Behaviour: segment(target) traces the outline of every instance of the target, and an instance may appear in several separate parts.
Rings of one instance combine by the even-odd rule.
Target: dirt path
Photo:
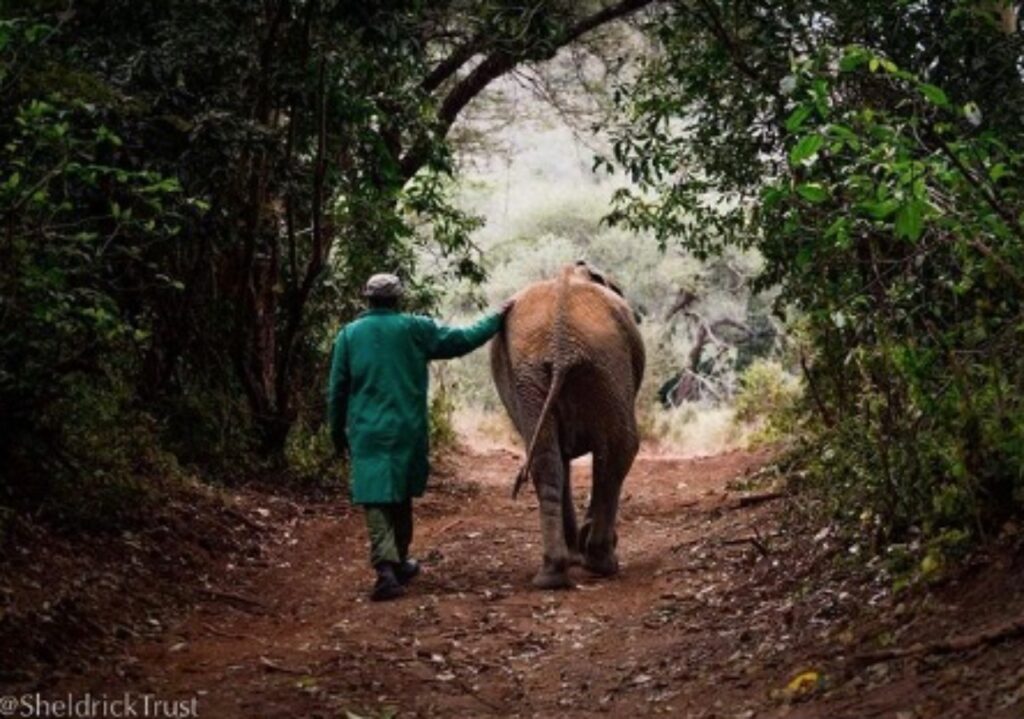
[[[536,505],[532,497],[511,501],[508,491],[519,462],[516,454],[498,450],[456,456],[418,506],[415,551],[424,559],[424,572],[402,601],[378,605],[364,599],[370,577],[361,514],[347,506],[307,507],[281,501],[251,508],[276,529],[267,550],[224,569],[208,596],[157,639],[140,639],[106,669],[68,683],[77,690],[151,692],[162,697],[197,697],[202,718],[382,716],[395,709],[402,716],[683,716],[701,717],[822,716],[972,716],[971,673],[947,677],[944,665],[849,672],[835,655],[883,632],[900,639],[913,636],[904,617],[865,625],[864,608],[890,602],[884,587],[861,584],[847,593],[821,567],[834,565],[835,551],[810,552],[785,537],[775,500],[741,508],[726,484],[765,464],[768,454],[737,452],[700,460],[641,455],[625,485],[619,529],[622,575],[599,581],[576,569],[577,590],[553,593],[533,590],[528,583],[541,555]],[[584,504],[590,469],[583,463],[573,470],[577,504]],[[1010,667],[1021,646],[1011,643],[994,660]],[[793,692],[784,690],[793,677],[813,669]],[[1009,702],[1004,716],[1019,716],[1020,704]],[[988,691],[982,699],[990,710],[997,694]],[[948,692],[967,702],[962,714]]]

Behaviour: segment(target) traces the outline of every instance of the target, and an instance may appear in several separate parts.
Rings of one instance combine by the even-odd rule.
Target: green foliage
[[[896,3],[870,2],[792,3],[777,12],[755,3],[701,3],[668,11],[656,30],[665,50],[647,65],[639,82],[622,97],[628,121],[616,133],[614,158],[635,176],[645,194],[622,193],[615,219],[703,253],[725,246],[754,244],[766,260],[758,283],[778,289],[778,311],[799,313],[808,331],[799,359],[806,369],[807,467],[836,514],[856,523],[865,512],[878,519],[873,531],[890,540],[919,530],[927,537],[978,537],[1023,508],[1024,439],[1022,285],[1024,189],[1021,185],[1024,89],[1019,70],[1024,44],[976,3]]]
[[[323,380],[333,332],[360,309],[359,287],[370,273],[396,269],[410,281],[415,309],[431,307],[443,282],[482,279],[479,252],[469,237],[480,221],[451,203],[454,165],[446,135],[466,102],[521,61],[545,59],[573,37],[567,30],[584,12],[552,2],[526,8],[518,4],[324,3],[308,0],[159,2],[118,0],[106,3],[10,2],[0,12],[0,276],[0,485],[5,501],[44,501],[49,483],[34,476],[135,481],[144,475],[147,454],[172,456],[200,471],[239,474],[289,455],[307,475],[323,461],[319,430],[304,430],[298,446],[287,444],[293,423],[315,428],[320,421]],[[492,74],[470,87],[457,72],[479,55],[489,55]],[[103,411],[76,413],[75,401]]]
[[[132,408],[131,387],[98,379],[91,382],[76,382],[69,385],[66,395],[56,400],[36,419],[34,435],[25,437],[21,453],[12,453],[7,477],[0,502],[20,510],[36,510],[63,525],[101,530],[141,522],[159,499],[159,489],[183,478],[176,459],[160,448],[158,431],[153,418]],[[58,448],[47,455],[34,455],[51,447]]]
[[[429,440],[432,452],[437,452],[450,449],[456,444],[458,437],[454,427],[453,420],[455,407],[453,398],[443,377],[439,377],[440,381],[434,383],[429,402],[428,411],[428,420]]]
[[[171,473],[174,464],[157,447],[158,429],[151,416],[134,406],[132,381],[139,368],[143,348],[152,335],[152,317],[122,302],[126,292],[176,296],[182,287],[154,265],[154,256],[176,241],[181,217],[166,207],[180,198],[178,182],[151,169],[139,168],[120,152],[124,141],[106,125],[104,108],[80,98],[54,92],[9,106],[3,114],[3,143],[8,160],[0,180],[0,210],[7,230],[0,251],[0,401],[0,491],[3,501],[17,505],[53,503],[54,513],[71,522],[100,523],[105,515],[113,520],[136,505],[145,492],[139,477]],[[25,53],[31,56],[44,24],[6,23],[5,53]],[[81,475],[90,478],[81,488],[74,483]]]
[[[194,473],[214,477],[221,481],[238,482],[264,468],[267,464],[257,453],[256,440],[257,434],[244,397],[233,386],[223,387],[216,380],[222,378],[195,378],[187,392],[163,398],[153,406],[152,412],[162,418],[160,442],[165,449],[176,457],[179,463]]]
[[[289,435],[285,453],[288,469],[288,477],[301,487],[325,489],[337,491],[348,488],[348,464],[338,457],[326,425],[322,425],[314,431],[303,424],[294,428]]]
[[[796,402],[800,395],[799,389],[792,376],[785,372],[779,363],[759,358],[749,365],[739,377],[739,388],[734,399],[734,407],[737,420],[743,422],[766,421],[776,434],[781,434],[777,429],[785,424],[786,416],[791,413]]]
[[[1019,184],[991,180],[995,166],[999,177],[1019,171],[1024,157],[1008,147],[994,129],[975,130],[962,109],[952,109],[944,93],[863,47],[845,49],[835,71],[837,55],[829,50],[795,69],[797,107],[814,108],[795,135],[797,146],[808,137],[822,138],[819,162],[799,168],[801,177],[828,184],[835,199],[821,207],[785,182],[766,190],[765,219],[776,231],[762,246],[785,298],[808,314],[819,353],[809,379],[819,387],[819,398],[836,412],[824,434],[836,433],[838,423],[850,425],[861,441],[836,451],[832,475],[859,474],[857,488],[895,530],[921,524],[930,533],[945,527],[978,529],[1012,511],[1022,465],[1024,406],[1018,399],[1022,366],[1019,357],[1022,283],[1018,271],[1024,250],[1024,233],[1017,217],[1024,206]],[[885,108],[842,103],[839,98],[855,95],[865,84],[892,96]],[[855,66],[848,58],[862,57],[875,72]],[[823,91],[832,100],[820,108],[815,98]]]

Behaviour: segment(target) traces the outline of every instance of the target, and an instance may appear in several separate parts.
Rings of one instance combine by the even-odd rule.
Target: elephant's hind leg
[[[611,576],[618,572],[619,564],[615,549],[617,544],[616,521],[622,483],[636,454],[636,448],[631,445],[617,451],[604,450],[594,455],[592,496],[587,521],[580,535],[580,540],[584,554],[584,567],[590,572],[603,576]]]
[[[569,554],[569,561],[571,565],[577,566],[583,563],[579,539],[575,506],[572,494],[570,460],[566,458],[563,462],[563,482],[562,503],[563,525],[564,535]]]
[[[555,432],[547,432],[538,447],[534,457],[532,473],[540,507],[541,526],[544,551],[542,567],[533,580],[534,586],[544,589],[568,588],[572,586],[567,570],[570,564],[570,553],[566,541],[563,508],[563,487],[568,483],[563,475],[565,464],[560,454]]]

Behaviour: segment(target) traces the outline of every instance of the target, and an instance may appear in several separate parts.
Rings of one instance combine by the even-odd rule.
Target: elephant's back
[[[553,410],[561,429],[560,442],[569,456],[579,456],[602,444],[610,427],[618,427],[623,438],[636,438],[634,403],[644,371],[644,351],[642,341],[629,306],[616,294],[592,281],[577,281],[572,277],[560,308],[559,285],[564,278],[531,284],[516,294],[514,306],[506,317],[503,330],[491,345],[492,372],[499,395],[519,433],[526,439],[530,434],[548,392],[555,367],[560,366],[566,370],[565,380]]]
[[[568,347],[570,362],[588,362],[614,360],[615,364],[641,365],[635,370],[642,375],[642,343],[629,307],[622,298],[602,285],[572,276],[569,281],[565,303],[565,320],[560,327],[567,334],[560,343],[553,340],[557,324],[559,279],[533,283],[517,293],[515,305],[506,321],[501,350],[507,353],[511,365],[554,362],[555,347]]]
[[[502,339],[510,360],[515,364],[527,361],[543,361],[547,359],[552,346],[551,341],[555,319],[557,300],[557,282],[553,280],[532,283],[515,295],[515,303],[505,322],[505,330],[502,334]]]

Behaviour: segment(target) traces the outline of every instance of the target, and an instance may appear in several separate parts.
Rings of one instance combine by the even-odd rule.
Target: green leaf
[[[777,187],[767,187],[762,193],[762,204],[765,209],[771,209],[788,194]]]
[[[848,72],[854,70],[868,61],[868,52],[863,48],[855,46],[847,49],[839,65],[841,71]]]
[[[804,269],[811,261],[813,257],[813,250],[811,246],[803,246],[797,254],[795,261],[796,264],[799,269]]]
[[[849,245],[849,220],[846,216],[836,219],[827,229],[824,236],[829,239],[833,239],[838,246],[844,248]]]
[[[164,178],[148,186],[141,188],[140,192],[147,193],[172,193],[180,191],[181,188],[177,178]]]
[[[924,210],[925,206],[923,202],[919,200],[912,200],[904,205],[898,213],[895,222],[895,229],[897,236],[906,238],[912,241],[916,241],[919,238],[923,231]]]
[[[858,136],[851,129],[844,125],[838,124],[832,124],[826,129],[829,136],[837,140],[840,147],[832,152],[834,154],[840,150],[844,144],[849,146],[852,150],[857,151],[861,149],[861,142]]]
[[[117,147],[121,146],[123,143],[122,139],[104,125],[101,125],[96,131],[96,138],[98,142],[102,142],[106,141]]]
[[[877,202],[868,202],[861,205],[862,208],[872,215],[873,219],[881,220],[885,219],[893,214],[896,210],[900,208],[900,203],[892,199],[884,199]]]
[[[982,113],[977,103],[972,101],[965,104],[962,109],[964,115],[968,122],[969,122],[976,127],[980,125],[983,118]]]
[[[949,105],[949,101],[945,92],[940,88],[934,85],[927,83],[919,83],[918,88],[922,95],[932,103],[941,107],[945,107]]]
[[[31,43],[35,43],[37,41],[51,30],[50,26],[40,23],[36,23],[25,28],[23,34],[26,40]]]
[[[917,175],[914,179],[911,185],[911,193],[914,198],[922,200],[926,197],[927,185],[925,178]]]
[[[801,105],[794,110],[787,119],[785,123],[785,127],[788,132],[795,132],[801,127],[812,111],[811,107],[807,105]]]
[[[819,183],[803,183],[796,188],[798,193],[805,199],[816,204],[821,203],[827,200],[829,196],[827,190]]]
[[[828,116],[829,112],[828,99],[828,84],[826,80],[822,78],[818,78],[813,83],[812,89],[815,106],[820,116],[824,118]]]
[[[812,134],[802,138],[791,151],[789,155],[789,159],[792,164],[796,165],[814,156],[824,143],[823,137],[817,134]]]

